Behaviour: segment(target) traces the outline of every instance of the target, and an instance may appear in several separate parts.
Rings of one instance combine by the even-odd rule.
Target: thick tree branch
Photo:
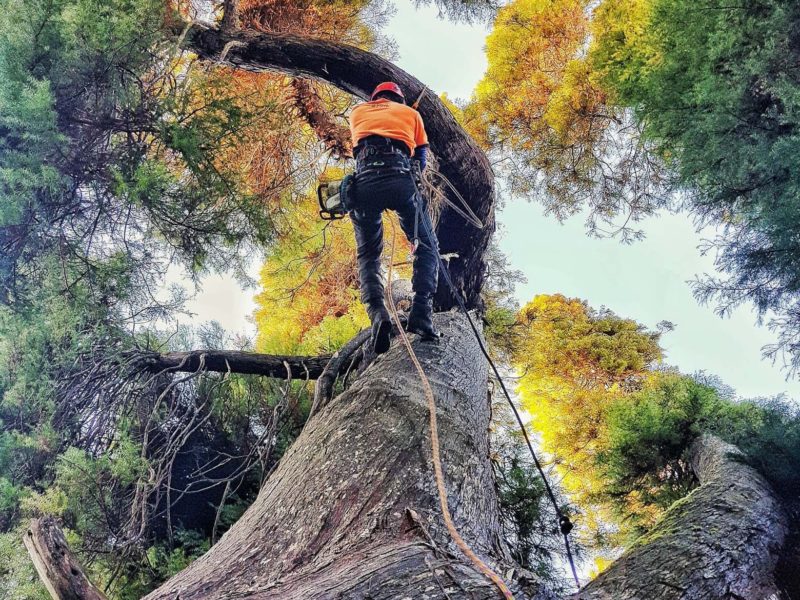
[[[237,351],[215,350],[196,350],[188,352],[151,353],[141,357],[142,364],[151,371],[169,370],[177,372],[195,372],[201,367],[201,359],[203,369],[216,372],[260,375],[286,379],[289,373],[293,379],[317,379],[322,373],[331,358],[331,355],[308,356],[271,355]]]
[[[43,583],[54,600],[106,600],[106,596],[99,591],[87,578],[82,567],[69,547],[61,529],[52,517],[33,520],[23,539],[24,544]]]
[[[239,4],[239,0],[224,0],[223,5],[223,17],[221,25],[222,30],[228,32],[234,32],[240,28]]]
[[[377,55],[349,45],[299,36],[248,31],[223,31],[198,25],[191,29],[186,38],[187,46],[202,58],[221,62],[230,66],[257,72],[268,71],[318,79],[328,82],[358,97],[367,98],[376,84],[388,80],[396,81],[411,98],[416,98],[425,88],[420,81]],[[485,226],[481,231],[467,223],[447,206],[443,208],[437,229],[442,253],[457,255],[450,262],[450,271],[455,284],[464,293],[469,308],[480,307],[480,292],[485,273],[484,255],[495,227],[494,214],[494,179],[490,165],[485,155],[434,93],[428,92],[420,106],[433,151],[438,158],[440,172],[450,180]],[[440,286],[436,299],[438,308],[444,310],[454,306],[454,300],[444,286]]]
[[[692,467],[701,485],[686,497],[673,505],[659,523],[606,571],[573,596],[573,600],[695,600],[779,598],[774,573],[787,531],[787,517],[774,492],[761,475],[741,461],[741,451],[711,435],[704,435],[692,446]]]

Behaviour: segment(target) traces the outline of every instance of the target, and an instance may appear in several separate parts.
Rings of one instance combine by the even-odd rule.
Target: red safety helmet
[[[385,82],[378,85],[373,91],[370,99],[374,100],[376,96],[381,92],[391,92],[401,97],[405,102],[405,97],[400,87],[396,83],[392,82]]]

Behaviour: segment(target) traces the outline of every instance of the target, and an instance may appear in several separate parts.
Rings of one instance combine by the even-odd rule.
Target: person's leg
[[[416,196],[416,202],[412,194],[407,201],[399,204],[395,207],[400,219],[401,226],[408,239],[413,242],[414,236],[418,236],[419,242],[414,259],[412,281],[414,296],[407,326],[408,331],[417,333],[425,339],[438,339],[440,333],[433,327],[432,316],[433,297],[436,291],[438,282],[439,252],[438,243],[427,210],[427,204],[421,196]]]
[[[361,299],[367,310],[372,326],[373,345],[375,352],[379,354],[387,351],[390,345],[391,325],[391,320],[384,303],[384,286],[380,271],[380,259],[383,248],[383,234],[382,211],[371,208],[355,208],[350,214],[353,223],[357,247],[357,256],[359,272]]]

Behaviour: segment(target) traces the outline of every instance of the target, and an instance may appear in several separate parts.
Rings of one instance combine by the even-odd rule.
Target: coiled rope
[[[514,597],[504,581],[483,561],[479,558],[463,539],[454,525],[448,505],[443,472],[441,464],[435,399],[431,385],[400,321],[392,292],[392,278],[397,234],[394,219],[390,219],[392,235],[391,253],[387,278],[387,300],[390,313],[398,329],[400,337],[421,379],[429,410],[429,421],[431,433],[431,446],[434,471],[441,510],[446,527],[451,537],[458,547],[472,562],[480,572],[495,584],[506,600],[514,600]]]

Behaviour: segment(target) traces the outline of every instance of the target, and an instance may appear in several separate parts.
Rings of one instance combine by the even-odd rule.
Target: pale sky
[[[755,317],[747,306],[737,310],[731,318],[722,319],[715,315],[712,307],[698,306],[687,283],[697,275],[714,271],[711,257],[702,257],[698,249],[702,237],[695,232],[688,216],[663,214],[644,223],[645,241],[623,246],[617,240],[599,240],[587,237],[580,216],[562,225],[552,218],[542,216],[542,206],[522,200],[509,201],[497,220],[504,228],[499,242],[514,268],[524,272],[528,282],[517,287],[518,300],[523,304],[539,293],[558,293],[587,300],[594,307],[605,306],[621,316],[633,318],[652,328],[661,320],[671,321],[677,328],[662,338],[668,362],[688,373],[702,370],[720,377],[743,397],[766,396],[785,392],[800,399],[800,381],[787,382],[780,368],[761,358],[761,347],[775,339],[768,330],[755,326]],[[451,98],[468,98],[487,66],[483,50],[486,26],[455,24],[437,18],[436,8],[415,9],[409,0],[398,0],[396,13],[383,32],[396,40],[398,54],[397,63],[437,93],[447,92]],[[228,330],[253,336],[255,329],[248,319],[254,308],[253,290],[243,290],[230,278],[210,277],[190,308],[196,313],[195,322],[216,319]]]

